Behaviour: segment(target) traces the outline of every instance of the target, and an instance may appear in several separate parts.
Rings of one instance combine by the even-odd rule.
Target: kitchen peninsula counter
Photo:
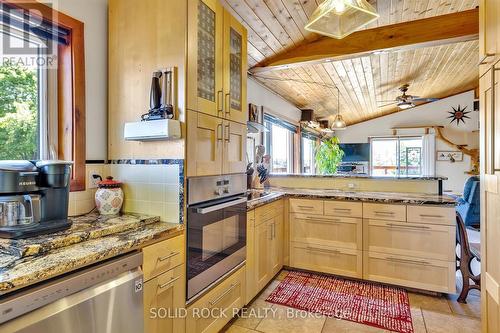
[[[24,240],[0,240],[0,295],[69,272],[143,247],[154,242],[180,235],[185,227],[181,224],[160,222],[158,217],[132,214],[127,214],[117,217],[105,217],[94,214],[73,218],[73,226],[68,230]]]
[[[414,193],[384,192],[354,191],[331,190],[325,189],[302,189],[280,188],[269,188],[264,190],[268,195],[248,201],[247,206],[248,210],[267,204],[285,197],[321,199],[327,199],[349,201],[369,202],[374,203],[395,204],[451,206],[452,207],[456,205],[456,200],[450,196],[433,194]]]

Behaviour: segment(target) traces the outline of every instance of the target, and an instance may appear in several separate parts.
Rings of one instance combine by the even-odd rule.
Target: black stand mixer
[[[45,161],[0,161],[0,238],[26,238],[67,229],[71,226],[71,222],[68,218],[70,179],[72,162],[60,161]]]

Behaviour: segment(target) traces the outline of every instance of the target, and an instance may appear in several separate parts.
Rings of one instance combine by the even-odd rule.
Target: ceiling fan
[[[409,84],[405,84],[398,89],[401,91],[402,95],[398,96],[395,100],[389,101],[378,101],[378,103],[389,103],[379,106],[379,108],[395,104],[402,110],[411,108],[416,106],[415,102],[433,102],[439,100],[439,98],[424,98],[416,96],[406,94],[409,88]]]

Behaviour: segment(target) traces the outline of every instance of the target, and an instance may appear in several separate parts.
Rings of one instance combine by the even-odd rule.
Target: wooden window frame
[[[57,71],[58,137],[58,153],[59,159],[73,161],[73,166],[70,187],[71,191],[85,191],[86,130],[85,101],[85,78],[84,23],[35,0],[0,0],[0,3],[5,3],[25,10],[34,9],[44,18],[56,25],[69,31],[68,45],[58,44]]]

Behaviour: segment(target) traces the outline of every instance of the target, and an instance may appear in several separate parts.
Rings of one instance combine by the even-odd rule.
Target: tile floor
[[[387,332],[387,331],[351,322],[309,314],[282,306],[264,302],[268,296],[285,276],[287,272],[283,270],[256,299],[246,309],[248,314],[255,314],[244,318],[234,319],[223,331],[227,333],[344,333],[348,332],[367,333]],[[473,290],[469,295],[467,305],[456,302],[457,295],[450,295],[439,297],[431,296],[409,292],[409,296],[415,333],[469,333],[480,332],[480,299],[478,291]]]

